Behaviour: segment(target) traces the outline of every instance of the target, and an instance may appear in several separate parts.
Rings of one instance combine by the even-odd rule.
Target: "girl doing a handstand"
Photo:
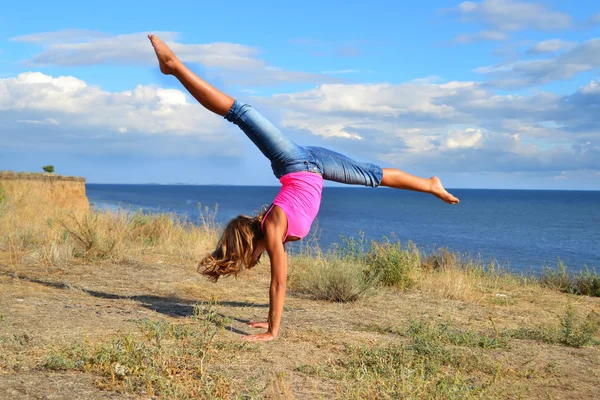
[[[207,109],[221,116],[238,126],[270,161],[274,173],[283,186],[268,210],[254,217],[239,216],[231,220],[226,226],[215,251],[204,258],[199,265],[200,272],[216,283],[220,276],[237,275],[244,267],[250,268],[256,265],[262,253],[266,250],[269,256],[271,265],[270,304],[267,322],[250,322],[251,327],[267,329],[265,333],[245,336],[244,339],[254,341],[267,341],[275,339],[279,331],[285,296],[287,272],[287,260],[284,243],[299,240],[307,235],[319,209],[324,180],[374,187],[383,186],[429,193],[452,205],[460,201],[444,189],[438,177],[427,179],[411,175],[394,168],[382,168],[374,164],[357,162],[341,154],[319,147],[300,146],[288,139],[269,121],[249,105],[238,101],[218,90],[193,73],[179,60],[168,46],[155,35],[149,35],[162,73],[175,76],[194,98]]]

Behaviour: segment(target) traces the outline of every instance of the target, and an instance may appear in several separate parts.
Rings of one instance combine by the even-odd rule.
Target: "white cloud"
[[[537,54],[552,53],[556,52],[560,50],[569,49],[575,46],[574,42],[565,41],[560,39],[552,39],[544,41],[538,43],[534,46],[529,49],[527,53],[533,54]]]
[[[327,112],[353,112],[367,117],[380,116],[396,117],[400,115],[412,115],[425,114],[431,117],[439,116],[441,119],[456,112],[448,104],[432,102],[431,99],[443,94],[477,91],[472,89],[478,84],[471,82],[449,82],[440,85],[409,83],[401,85],[381,84],[364,85],[360,84],[334,84],[322,85],[314,89],[299,93],[284,95],[276,95],[276,99],[280,104],[298,107],[304,111]]]
[[[488,86],[475,82],[455,82],[435,83],[414,81],[401,84],[327,84],[302,92],[255,98],[253,102],[257,109],[274,118],[273,122],[301,144],[321,145],[387,165],[433,172],[440,170],[451,172],[508,171],[552,171],[552,177],[561,171],[600,170],[600,122],[597,117],[600,106],[600,86],[594,80],[567,97],[543,92],[530,95],[501,95],[493,93]],[[123,150],[141,152],[149,146],[158,154],[239,155],[243,146],[252,147],[235,126],[206,111],[179,90],[142,86],[122,92],[108,92],[74,77],[52,77],[36,71],[0,81],[0,139],[4,146],[40,146],[44,148],[68,148],[76,143],[86,152],[113,146]]]
[[[25,123],[60,125],[74,127],[95,127],[111,131],[129,131],[145,134],[208,135],[224,126],[222,119],[207,112],[201,112],[199,105],[194,102],[189,102],[184,93],[178,90],[139,86],[134,89],[121,92],[107,92],[97,87],[90,86],[81,80],[71,76],[53,77],[37,72],[21,73],[17,77],[0,79],[0,110],[5,118],[15,117],[15,121]],[[20,115],[26,115],[30,118],[16,118]]]
[[[600,13],[598,13],[593,15],[589,18],[589,22],[594,25],[596,24],[600,24]]]
[[[109,35],[98,32],[75,30],[66,30],[62,31],[32,34],[12,38],[13,41],[39,44],[45,47],[43,51],[32,58],[29,62],[34,65],[47,65],[74,66],[111,63],[130,65],[156,65],[156,59],[152,48],[147,38],[147,33],[139,33],[116,35]],[[168,44],[169,44],[183,62],[197,62],[209,67],[233,69],[253,68],[265,66],[264,62],[255,58],[259,52],[257,48],[231,43],[189,44],[183,44],[176,42],[178,34],[174,32],[156,32]]]
[[[44,49],[27,62],[32,65],[82,66],[87,65],[108,64],[148,66],[157,66],[155,55],[145,32],[119,35],[110,35],[99,32],[80,30],[63,30],[63,31],[39,33],[12,38],[13,41],[37,44]],[[224,79],[233,83],[249,83],[257,85],[265,85],[284,82],[334,82],[339,80],[326,75],[297,71],[287,71],[272,66],[258,57],[260,52],[259,48],[233,43],[220,42],[204,44],[185,44],[178,42],[179,35],[174,32],[153,32],[163,39],[184,63],[198,63],[224,74]]]
[[[462,34],[457,36],[454,40],[458,43],[469,43],[474,42],[480,40],[499,41],[503,41],[508,39],[508,35],[506,33],[498,31],[481,31],[476,33],[470,34]]]
[[[152,154],[162,157],[166,154],[209,157],[218,154],[226,159],[239,158],[246,141],[239,129],[218,116],[207,111],[181,91],[138,85],[135,89],[116,92],[105,91],[72,76],[54,77],[37,72],[27,72],[11,78],[0,78],[0,141],[4,150],[17,149],[23,150],[68,151],[78,154],[90,154],[105,153],[129,155]]]
[[[523,30],[555,30],[569,28],[572,24],[571,15],[551,10],[541,3],[516,0],[484,0],[479,2],[464,1],[454,8],[437,10],[443,13],[457,16],[461,22],[468,23],[483,27],[480,32],[460,34],[454,38],[454,42],[461,43],[469,43],[482,40],[497,41],[506,41],[509,37],[508,33]]]
[[[476,148],[481,146],[482,144],[483,135],[480,129],[469,128],[463,131],[451,130],[447,133],[446,137],[445,144],[448,149],[465,148]]]
[[[342,70],[326,71],[321,72],[324,74],[349,74],[358,73],[361,71],[354,69],[346,69]]]
[[[12,39],[14,41],[38,44],[45,44],[49,45],[55,43],[71,43],[84,42],[101,38],[105,38],[111,36],[101,32],[88,30],[76,29],[65,29],[65,30],[50,32],[44,32],[19,36]]]
[[[458,6],[459,11],[463,13],[469,13],[474,12],[477,8],[478,7],[477,3],[469,1],[461,2]]]
[[[483,25],[493,30],[505,31],[517,31],[527,29],[552,30],[567,28],[571,26],[571,16],[565,13],[549,10],[544,4],[514,0],[484,0],[480,2],[473,2],[469,1],[460,3],[457,8],[457,11],[463,20]]]
[[[553,177],[554,180],[567,180],[568,178],[567,173],[565,171],[561,171],[561,173],[560,174]]]
[[[579,89],[579,92],[585,94],[600,94],[600,82],[598,81],[592,81],[587,85]]]
[[[41,125],[52,125],[56,126],[60,125],[60,123],[57,119],[53,118],[47,118],[43,120],[18,120],[15,122],[20,123],[28,124]]]
[[[439,76],[435,75],[432,75],[421,78],[417,78],[410,80],[410,83],[423,84],[435,83],[443,81],[443,78]]]
[[[491,85],[508,88],[519,88],[543,84],[553,81],[569,79],[580,73],[600,68],[600,38],[595,38],[574,46],[570,46],[569,50],[553,58],[540,60],[519,61],[477,68],[476,72],[489,75]]]
[[[392,166],[417,168],[430,171],[437,169],[458,172],[473,171],[566,171],[583,169],[600,170],[600,124],[595,107],[600,107],[600,98],[597,83],[593,82],[569,96],[560,96],[550,93],[539,93],[532,95],[496,95],[485,85],[474,82],[451,82],[439,84],[408,82],[400,85],[382,84],[360,85],[323,85],[304,92],[277,95],[265,103],[271,107],[281,109],[281,126],[290,132],[302,132],[309,137],[304,142],[313,142]]]

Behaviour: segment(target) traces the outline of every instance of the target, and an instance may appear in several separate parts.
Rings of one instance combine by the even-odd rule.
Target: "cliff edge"
[[[5,197],[13,201],[21,203],[34,203],[37,205],[46,205],[53,209],[62,209],[80,212],[89,210],[89,201],[86,195],[85,179],[81,177],[64,176],[45,173],[17,173],[10,171],[0,171],[0,197]]]

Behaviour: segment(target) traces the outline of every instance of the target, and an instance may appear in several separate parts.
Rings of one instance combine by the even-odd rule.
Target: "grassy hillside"
[[[231,279],[212,284],[196,273],[197,260],[215,244],[218,232],[209,213],[195,223],[170,215],[149,216],[138,213],[92,211],[84,215],[59,210],[51,215],[40,213],[37,206],[5,199],[0,202],[0,398],[71,398],[104,399],[119,397],[144,398],[361,398],[467,399],[472,398],[597,398],[600,360],[598,331],[600,298],[595,297],[600,280],[593,270],[571,276],[566,268],[548,271],[541,279],[504,274],[498,264],[466,259],[446,250],[424,256],[415,245],[392,242],[377,243],[365,250],[362,243],[350,239],[335,250],[324,252],[308,243],[300,254],[290,255],[289,288],[280,336],[273,342],[251,345],[239,339],[251,330],[245,322],[266,319],[268,307],[268,259],[236,280]]]

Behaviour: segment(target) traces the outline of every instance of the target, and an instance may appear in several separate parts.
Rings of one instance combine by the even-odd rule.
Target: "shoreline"
[[[432,254],[442,250],[448,250],[453,253],[458,254],[463,258],[475,260],[481,264],[496,264],[497,268],[511,275],[536,278],[543,274],[545,270],[557,270],[563,262],[559,256],[555,257],[555,262],[551,263],[542,264],[535,266],[511,267],[508,258],[500,262],[501,258],[494,256],[485,257],[480,254],[475,255],[467,252],[463,252],[450,248],[436,246],[434,245],[424,246],[417,244],[420,251],[425,254]],[[117,212],[121,211],[131,213],[135,213],[141,211],[146,215],[153,215],[158,216],[163,214],[174,215],[184,219],[188,218],[187,214],[182,214],[174,210],[148,210],[141,207],[122,207],[120,203],[103,202],[90,200],[90,206],[100,211],[105,209],[112,212]],[[318,245],[320,251],[327,252],[333,248],[342,245],[344,240],[360,240],[360,231],[355,234],[348,236],[340,236],[337,241],[330,243],[326,248],[321,249],[317,240],[312,237],[320,235],[317,233],[312,233],[306,240],[291,244],[288,246],[291,252],[295,251],[304,246],[307,240]],[[597,271],[598,266],[585,264],[578,267],[574,267],[569,264],[568,267],[570,274],[576,275],[587,270]],[[369,248],[371,242],[380,242],[384,239],[365,239],[361,246]],[[200,215],[196,221],[189,219],[192,224],[202,224]],[[216,229],[221,229],[224,223],[215,221]],[[410,239],[404,243],[416,243]],[[216,219],[215,215],[210,217]]]
[[[258,185],[224,184],[212,183],[157,183],[153,182],[143,183],[119,183],[97,182],[86,182],[86,185],[97,186],[187,186],[194,187],[198,186],[203,187],[221,187],[266,188],[278,188],[282,185],[278,184],[266,185],[268,184]],[[507,188],[477,188],[471,187],[467,188],[463,187],[448,187],[448,191],[456,190],[465,191],[498,191],[502,192],[506,191],[539,192],[600,192],[600,189],[529,189]],[[354,187],[342,184],[330,183],[326,182],[326,188],[334,188],[354,190],[369,190],[368,188]],[[378,190],[397,190],[389,188],[382,187]]]

